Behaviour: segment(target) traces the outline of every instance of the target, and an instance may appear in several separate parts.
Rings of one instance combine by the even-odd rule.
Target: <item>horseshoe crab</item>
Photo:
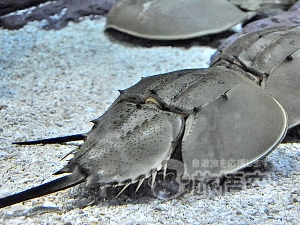
[[[283,27],[246,34],[224,50],[217,61],[209,69],[190,69],[177,71],[144,78],[139,82],[128,89],[120,91],[120,95],[105,113],[100,117],[93,121],[94,125],[91,131],[85,134],[75,135],[36,141],[20,142],[15,144],[37,144],[60,143],[83,139],[84,144],[76,150],[74,158],[63,168],[54,174],[70,173],[65,176],[25,191],[0,199],[0,208],[43,195],[65,189],[83,182],[89,187],[124,186],[119,195],[130,185],[137,183],[136,191],[147,177],[152,177],[151,187],[153,188],[156,175],[160,169],[165,174],[170,160],[181,160],[184,167],[183,179],[193,178],[200,171],[207,171],[213,174],[224,174],[231,173],[243,168],[264,157],[277,147],[284,137],[287,129],[300,123],[300,118],[296,111],[299,106],[299,71],[300,43],[298,39],[300,32],[300,27]],[[194,167],[194,159],[204,159],[214,162],[213,166],[209,165],[198,168]],[[277,80],[284,83],[283,89],[278,86]],[[270,95],[275,95],[278,101]],[[290,120],[288,122],[286,111]],[[228,161],[226,165],[220,164]],[[294,89],[289,86],[293,85]]]
[[[226,30],[244,20],[247,18],[247,14],[242,11],[229,2],[222,0],[128,0],[121,0],[110,10],[107,16],[107,28],[112,28],[138,37],[157,40],[174,40],[191,38],[220,32]],[[211,15],[215,15],[211,24]]]
[[[263,11],[270,8],[279,9],[286,9],[293,4],[296,0],[282,1],[273,1],[275,0],[263,1],[215,0],[120,0],[109,12],[107,16],[107,21],[106,28],[109,29],[111,28],[137,37],[155,40],[176,40],[192,38],[222,32],[231,28],[238,24],[243,22],[252,17],[259,11]]]

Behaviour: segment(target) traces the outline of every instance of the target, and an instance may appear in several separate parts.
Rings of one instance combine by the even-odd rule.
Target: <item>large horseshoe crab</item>
[[[191,38],[219,32],[226,30],[244,20],[247,18],[247,14],[242,11],[232,4],[223,0],[190,0],[186,1],[178,0],[164,0],[160,1],[146,0],[139,0],[127,1],[122,0],[117,3],[110,11],[107,17],[107,28],[111,28],[139,37],[157,40],[171,40]],[[215,15],[213,24],[206,20],[211,17],[211,15]]]
[[[156,40],[178,40],[198,37],[222,32],[232,28],[236,25],[249,19],[260,12],[263,14],[268,14],[268,12],[262,13],[265,10],[287,10],[296,0],[280,1],[261,1],[219,0],[120,0],[112,7],[107,16],[107,21],[106,28],[113,29],[141,38]]]
[[[23,201],[70,187],[86,181],[86,186],[124,186],[120,193],[130,185],[137,183],[137,191],[145,178],[151,177],[154,181],[158,170],[162,170],[165,175],[169,160],[181,160],[184,166],[183,178],[194,177],[200,170],[192,165],[194,160],[203,158],[214,162],[213,166],[201,167],[201,171],[208,171],[212,174],[224,174],[231,173],[243,168],[264,157],[277,147],[284,137],[287,129],[300,123],[299,110],[299,88],[300,78],[299,71],[300,44],[299,40],[300,28],[296,26],[264,30],[244,35],[225,49],[211,67],[207,69],[188,69],[144,78],[132,87],[120,91],[120,95],[106,112],[100,117],[94,121],[94,126],[91,131],[85,134],[68,136],[37,141],[21,142],[15,144],[60,143],[77,140],[84,140],[84,144],[76,150],[74,158],[63,168],[54,174],[68,173],[68,175],[37,187],[0,199],[0,207],[4,207]],[[220,167],[220,162],[229,162],[225,165]]]

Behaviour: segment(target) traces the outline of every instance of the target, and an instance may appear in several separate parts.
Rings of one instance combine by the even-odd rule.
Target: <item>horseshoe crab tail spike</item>
[[[45,195],[52,193],[69,188],[85,181],[86,177],[86,175],[81,172],[79,167],[80,166],[76,165],[74,170],[71,174],[57,179],[33,188],[2,198],[0,198],[0,208],[1,208],[15,204],[24,201]]]
[[[73,141],[85,140],[86,139],[86,135],[82,134],[75,134],[77,135],[72,135],[60,137],[44,139],[32,141],[18,142],[14,142],[11,144],[22,145],[28,145],[45,144],[60,144]]]
[[[131,183],[131,181],[130,181],[126,183],[122,189],[117,195],[115,198],[118,198],[124,191]]]

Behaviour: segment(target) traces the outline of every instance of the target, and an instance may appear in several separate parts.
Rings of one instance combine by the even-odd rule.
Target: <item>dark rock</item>
[[[299,143],[300,141],[300,125],[298,125],[294,127],[290,129],[289,129],[283,141],[281,142],[284,143]]]
[[[50,1],[48,0],[0,0],[0,16],[13,12],[19,10],[27,8],[38,5],[45,2]]]
[[[43,27],[45,29],[60,29],[66,26],[69,21],[79,22],[81,17],[88,16],[105,15],[115,3],[117,0],[59,0],[55,1],[51,1],[47,4],[38,5],[37,7],[23,9],[21,12],[17,12],[4,15],[0,16],[0,26],[9,29],[18,29],[26,25],[30,21],[39,20],[45,20]],[[0,0],[0,4],[5,1]]]

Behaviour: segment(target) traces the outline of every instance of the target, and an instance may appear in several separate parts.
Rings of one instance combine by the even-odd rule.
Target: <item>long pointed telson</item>
[[[61,144],[69,142],[85,140],[86,139],[86,135],[82,134],[75,134],[77,135],[72,135],[59,137],[53,138],[43,139],[31,141],[18,142],[14,142],[11,144],[22,145],[28,145],[45,144]]]
[[[2,208],[8,206],[28,200],[52,193],[69,188],[85,181],[86,177],[86,175],[80,171],[80,166],[76,165],[72,174],[65,176],[49,182],[33,188],[26,190],[22,192],[5,197],[0,199],[0,208]]]

